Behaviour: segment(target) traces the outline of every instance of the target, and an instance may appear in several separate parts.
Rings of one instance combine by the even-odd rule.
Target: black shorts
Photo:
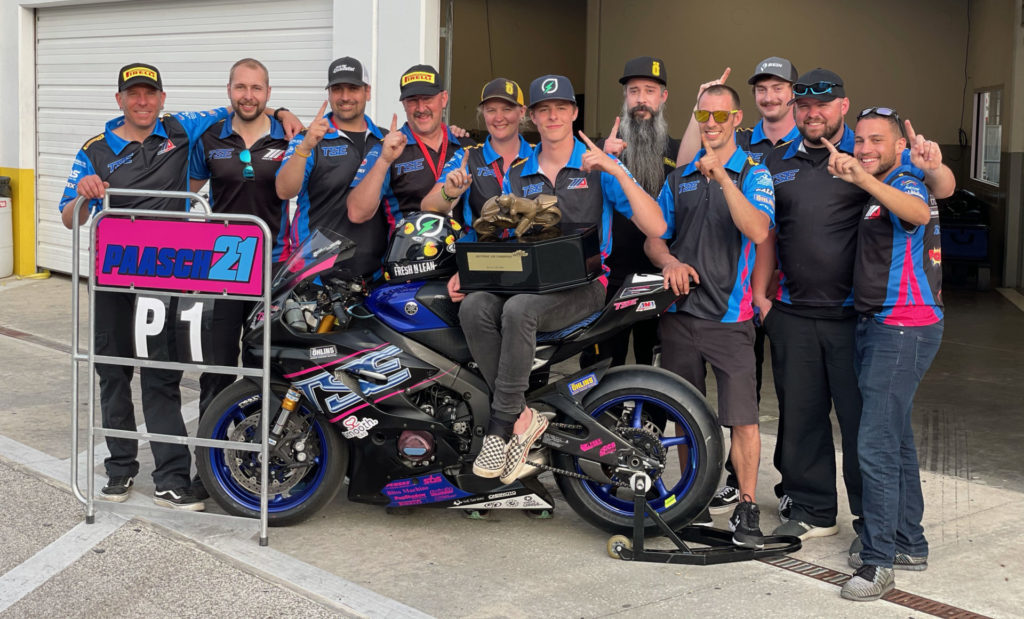
[[[756,367],[754,351],[754,326],[751,320],[737,323],[723,323],[699,318],[680,312],[669,312],[660,317],[659,328],[662,345],[662,367],[676,373],[706,394],[706,364],[710,364],[717,380],[718,398],[718,418],[721,426],[756,425],[759,421],[756,386]]]

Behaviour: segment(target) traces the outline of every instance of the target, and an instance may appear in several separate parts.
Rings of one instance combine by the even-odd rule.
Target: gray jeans
[[[485,292],[472,292],[462,301],[459,316],[471,353],[492,392],[492,419],[510,430],[512,424],[525,407],[525,397],[535,353],[537,333],[557,330],[568,326],[601,309],[604,304],[605,288],[598,279],[584,286],[554,293],[502,295]]]

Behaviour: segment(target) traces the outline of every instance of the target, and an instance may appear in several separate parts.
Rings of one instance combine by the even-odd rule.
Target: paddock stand
[[[651,483],[649,476],[643,473],[637,473],[629,480],[634,493],[634,514],[632,540],[622,535],[613,536],[608,540],[607,549],[610,556],[621,560],[696,565],[710,565],[743,561],[795,552],[801,548],[801,540],[794,536],[764,536],[764,547],[760,549],[743,548],[732,543],[732,532],[705,526],[688,526],[675,533],[654,509],[646,503],[646,493]],[[645,511],[661,530],[678,548],[669,550],[649,550],[644,548],[644,528]],[[698,548],[690,547],[686,542],[705,545]]]

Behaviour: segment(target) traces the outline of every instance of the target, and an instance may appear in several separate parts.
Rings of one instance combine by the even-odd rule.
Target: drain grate
[[[938,617],[949,619],[987,619],[986,616],[896,589],[883,596],[883,600],[900,605],[912,610]],[[850,575],[787,556],[760,558],[761,562],[838,586],[842,585],[852,577]]]

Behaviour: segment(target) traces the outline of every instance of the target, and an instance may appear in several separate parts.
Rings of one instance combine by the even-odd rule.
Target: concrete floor
[[[406,516],[386,516],[382,509],[348,502],[342,494],[316,517],[298,526],[270,531],[270,548],[260,548],[255,541],[256,523],[209,514],[179,514],[152,506],[149,451],[140,449],[143,471],[135,495],[120,508],[102,507],[95,525],[82,525],[84,510],[68,491],[70,443],[69,279],[58,277],[35,281],[0,280],[0,389],[0,486],[7,497],[0,522],[0,616],[319,616],[339,614],[373,616],[576,616],[753,615],[884,617],[927,616],[891,602],[856,604],[839,599],[837,586],[760,562],[704,567],[614,561],[604,554],[607,536],[581,521],[557,495],[555,519],[538,521],[513,512],[496,514],[488,521],[467,520],[457,511],[417,510]],[[945,343],[917,395],[914,424],[919,446],[926,503],[925,526],[932,548],[927,572],[897,572],[898,589],[986,616],[1015,617],[1024,605],[1024,539],[1019,534],[1024,496],[1022,437],[1024,433],[1024,298],[1014,292],[948,292]],[[771,488],[777,477],[770,464],[777,414],[771,382],[767,379],[762,408],[763,454],[758,497],[766,532],[778,524]],[[848,575],[845,550],[853,535],[842,493],[839,536],[808,541],[795,558]],[[183,388],[186,418],[195,418],[196,376],[190,375]]]

